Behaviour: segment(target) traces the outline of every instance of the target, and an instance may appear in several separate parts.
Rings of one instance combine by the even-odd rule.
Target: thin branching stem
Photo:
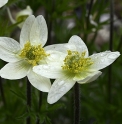
[[[120,38],[120,41],[117,48],[117,51],[120,51],[122,46],[122,35]]]
[[[47,19],[48,17],[48,45],[49,45],[53,44],[52,37],[52,31],[53,23],[53,19],[51,15],[49,13]],[[51,13],[53,13],[55,8],[55,0],[52,0],[52,4],[51,7],[52,5],[51,9]]]
[[[88,14],[87,17],[90,18],[91,11],[93,4],[94,0],[91,0],[89,6],[88,10]]]
[[[31,106],[31,85],[28,79],[27,80],[27,106],[30,110]],[[26,119],[26,124],[31,124],[31,119],[29,115]]]
[[[42,98],[43,94],[41,90],[39,93],[39,103],[38,108],[39,106],[39,113],[42,105]],[[36,124],[40,124],[40,120],[38,116],[37,115],[37,120]]]
[[[74,124],[80,124],[80,90],[79,85],[76,81],[74,88]]]
[[[113,20],[114,12],[113,8],[114,4],[113,6],[113,0],[110,0],[110,37],[109,48],[112,52],[113,50]],[[112,65],[110,65],[108,69],[108,102],[111,103],[111,89],[112,85],[111,87],[112,83]]]
[[[1,76],[0,78],[0,91],[2,100],[4,104],[5,106],[6,104],[6,102],[4,94],[3,86]]]
[[[114,19],[113,21],[114,17],[114,8],[113,10],[114,5],[113,0],[110,0],[110,41],[109,48],[112,52],[113,48],[113,25]]]
[[[86,32],[89,28],[89,26],[90,16],[91,12],[94,0],[90,0],[90,3],[86,13]],[[87,41],[87,33],[85,33],[84,37],[84,41]]]

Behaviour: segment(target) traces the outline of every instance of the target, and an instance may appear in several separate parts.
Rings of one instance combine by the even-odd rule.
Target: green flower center
[[[76,51],[72,51],[68,50],[68,52],[67,50],[68,54],[65,58],[64,61],[64,65],[62,67],[63,70],[65,70],[75,73],[79,73],[79,72],[87,70],[89,66],[93,64],[93,60],[92,62],[91,58],[85,58],[85,56],[86,52],[82,52],[81,54]]]
[[[24,16],[20,16],[16,18],[17,23],[18,22],[22,22],[25,21],[28,16],[29,15],[22,15]]]
[[[41,60],[48,56],[50,54],[46,54],[45,50],[40,46],[42,45],[34,46],[29,43],[31,42],[27,42],[24,46],[24,47],[21,52],[19,56],[23,58],[26,58],[29,63],[34,66],[35,66],[36,64],[37,66],[40,61]]]

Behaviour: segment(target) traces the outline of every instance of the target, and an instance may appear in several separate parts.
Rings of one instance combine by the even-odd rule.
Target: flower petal
[[[42,48],[45,44],[47,40],[48,31],[47,30],[47,25],[45,20],[43,16],[41,15],[37,16],[37,18],[35,20],[30,33],[30,42],[34,45],[36,45],[41,44],[42,46]]]
[[[18,12],[16,16],[16,20],[17,20],[22,17],[24,16],[28,16],[33,14],[33,10],[29,7],[31,6],[27,6],[26,9],[24,9]]]
[[[53,66],[55,65],[37,65],[39,66],[34,66],[33,69],[34,72],[42,76],[53,79],[57,78],[62,77],[63,72],[62,71],[61,67],[59,66],[55,66],[57,65]]]
[[[51,83],[49,79],[41,76],[35,73],[31,70],[27,75],[30,82],[34,87],[41,91],[45,92],[49,92],[51,85]]]
[[[0,71],[0,74],[2,78],[9,79],[20,79],[26,76],[30,68],[30,65],[25,61],[20,61],[13,63],[9,63],[4,66]]]
[[[95,72],[93,71],[83,71],[77,74],[76,73],[74,78],[72,79],[76,81],[82,80],[86,78],[93,73]]]
[[[10,62],[15,62],[20,60],[20,59],[17,55],[17,54],[20,50],[20,46],[18,42],[13,39],[5,37],[0,37],[0,58],[5,61]]]
[[[30,41],[30,34],[32,26],[35,20],[35,19],[34,15],[30,15],[26,20],[23,25],[20,36],[20,42],[21,48],[23,48],[25,43],[28,41]]]
[[[21,60],[21,58],[19,58],[17,54],[11,52],[5,49],[0,47],[0,58],[5,61],[8,62],[16,62]]]
[[[76,76],[72,79],[76,81],[81,81],[87,79],[87,78],[90,79],[87,77],[92,77],[92,76],[102,73],[100,71],[88,70],[89,71],[84,71],[75,75]]]
[[[9,0],[0,0],[0,8],[5,5],[8,1]]]
[[[70,38],[68,43],[71,44],[75,45],[76,49],[76,51],[80,52],[81,53],[85,51],[86,51],[86,57],[88,57],[88,53],[89,55],[87,47],[83,41],[79,36],[75,35]]]
[[[0,47],[2,47],[8,50],[13,52],[14,53],[18,53],[16,52],[20,51],[20,46],[18,42],[11,38],[5,37],[0,37]]]
[[[55,64],[56,63],[60,65],[60,67],[63,63],[63,59],[64,60],[67,54],[57,51],[49,50],[45,52],[50,55],[47,57],[46,62],[50,64],[50,63],[53,64],[54,63]]]
[[[93,65],[91,65],[90,69],[97,70],[103,69],[104,68],[108,66],[114,62],[120,55],[120,53],[118,52],[104,51],[106,52],[103,52],[91,55],[91,56],[88,57],[91,58],[93,62]]]
[[[50,90],[48,94],[48,98],[47,99],[48,103],[52,104],[56,102],[65,94],[74,86],[75,82],[76,81],[70,80],[66,79],[68,80],[58,79],[54,81],[53,85],[52,85]]]
[[[63,43],[65,44],[59,44],[49,45],[43,48],[47,51],[48,50],[52,50],[59,51],[65,53],[67,53],[67,48],[64,46],[68,43]]]
[[[93,73],[84,79],[77,82],[81,84],[88,83],[89,83],[97,79],[102,73],[103,72],[97,71]]]

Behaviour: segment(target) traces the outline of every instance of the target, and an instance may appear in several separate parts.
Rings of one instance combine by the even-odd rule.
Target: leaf
[[[17,94],[14,90],[10,90],[13,94],[25,101],[26,101],[26,98],[24,94],[20,91],[17,92]]]
[[[52,120],[48,117],[46,117],[46,121],[45,119],[46,124],[52,124],[51,121]]]
[[[61,103],[57,104],[55,104],[50,106],[48,110],[49,112],[53,111],[53,112],[58,109],[61,108],[65,107],[65,104]]]
[[[21,115],[17,117],[15,118],[17,119],[25,119],[28,115],[28,113],[25,113]]]

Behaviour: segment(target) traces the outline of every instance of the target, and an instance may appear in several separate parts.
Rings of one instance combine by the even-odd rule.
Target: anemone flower
[[[51,86],[51,83],[49,79],[41,76],[33,72],[32,67],[39,64],[44,64],[50,55],[50,53],[47,49],[47,52],[43,47],[45,44],[47,40],[47,35],[48,35],[46,22],[44,18],[40,15],[35,18],[33,15],[30,15],[25,21],[21,31],[20,38],[20,45],[18,42],[11,38],[5,37],[0,37],[0,58],[5,61],[9,63],[4,66],[0,71],[0,75],[2,78],[14,80],[15,79],[20,79],[26,76],[27,76],[31,84],[38,89],[44,92],[48,92]]]
[[[13,24],[18,23],[19,23],[18,26],[19,28],[23,28],[22,27],[24,23],[24,22],[28,16],[33,14],[33,11],[30,6],[27,6],[26,9],[24,9],[16,13],[15,19],[13,18],[9,8],[7,8],[7,10],[10,20]]]
[[[120,53],[119,52],[115,52],[107,51],[95,54],[94,54],[90,56],[89,55],[87,47],[80,37],[75,35],[71,37],[67,45],[65,43],[63,48],[62,46],[59,48],[55,46],[49,46],[47,49],[50,47],[50,49],[54,49],[62,52],[58,52],[60,53],[55,56],[48,56],[55,62],[42,65],[38,65],[34,67],[33,66],[33,71],[36,72],[36,73],[48,78],[56,79],[52,85],[50,90],[48,94],[48,103],[52,104],[56,102],[57,101],[73,87],[76,82],[80,84],[82,84],[94,81],[95,80],[103,73],[100,71],[99,70],[104,68],[113,63],[120,55]]]

